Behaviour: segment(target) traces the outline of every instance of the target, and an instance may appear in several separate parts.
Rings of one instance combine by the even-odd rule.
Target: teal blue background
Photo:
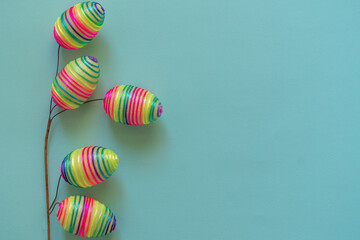
[[[360,164],[359,160],[360,78],[360,2],[356,0],[224,0],[135,0],[107,1],[100,1],[106,11],[105,23],[99,34],[90,44],[79,50],[61,50],[60,67],[76,57],[90,55],[98,57],[101,69],[101,80],[92,98],[103,97],[107,89],[120,84],[132,84],[149,90],[161,100],[164,106],[164,114],[157,122],[145,127],[122,126],[112,121],[105,113],[99,101],[63,114],[55,120],[50,134],[49,157],[50,195],[54,196],[61,161],[70,151],[84,146],[99,145],[113,149],[120,157],[119,168],[107,182],[86,190],[76,188],[61,181],[58,201],[72,194],[84,194],[95,198],[112,209],[118,220],[117,230],[103,239],[139,240],[216,240],[220,239],[273,240],[349,240],[360,239]],[[43,150],[51,83],[55,74],[57,44],[52,35],[54,23],[59,15],[78,1],[2,1],[0,36],[1,49],[0,126],[1,160],[0,239],[46,239],[46,231]],[[81,239],[64,231],[53,214],[51,218],[52,239]]]

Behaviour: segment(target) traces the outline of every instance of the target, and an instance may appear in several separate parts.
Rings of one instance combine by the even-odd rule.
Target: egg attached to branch
[[[148,124],[158,119],[161,115],[163,111],[163,108],[158,98],[153,94],[148,91],[141,88],[136,87],[129,85],[120,85],[109,90],[106,94],[104,100],[104,108],[109,117],[115,121],[123,124],[130,125],[143,125]]]
[[[66,231],[78,236],[91,238],[94,237],[98,237],[106,235],[114,230],[116,226],[116,219],[113,213],[108,207],[94,199],[89,197],[83,196],[70,196],[59,203],[59,208],[57,212],[57,218],[60,223]]]
[[[61,165],[61,175],[64,180],[70,184],[77,187],[84,188],[90,187],[98,184],[104,181],[110,177],[117,168],[119,160],[117,154],[110,150],[105,148],[93,146],[89,146],[75,150],[67,155],[63,161]]]
[[[83,47],[95,37],[101,28],[103,24],[105,16],[105,11],[102,6],[98,3],[94,2],[83,2],[75,5],[70,8],[64,12],[62,14],[55,23],[54,29],[53,33],[56,40],[61,47],[68,49],[77,49]]]
[[[100,74],[100,70],[99,66],[98,61],[95,57],[89,56],[84,56],[76,59],[68,63],[60,72],[56,77],[53,82],[51,88],[52,98],[56,105],[64,109],[76,109],[81,105],[91,96],[95,89],[97,85]]]

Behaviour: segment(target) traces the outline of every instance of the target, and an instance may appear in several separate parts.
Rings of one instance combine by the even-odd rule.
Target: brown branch
[[[45,178],[46,198],[46,205],[47,225],[47,230],[48,240],[51,240],[50,233],[50,223],[49,204],[49,191],[48,172],[48,159],[47,161],[48,141],[49,133],[52,121],[51,116],[51,114],[54,109],[56,105],[52,109],[52,105],[53,103],[52,98],[50,98],[50,103],[48,120],[45,137],[44,152],[44,158]],[[57,57],[57,66],[55,75],[55,79],[57,77],[59,65],[60,51],[60,45],[58,46]]]
[[[47,155],[48,143],[48,139],[51,123],[52,121],[49,115],[47,126],[45,138],[44,157],[45,174],[45,178],[46,196],[46,206],[47,222],[47,226],[48,240],[50,240],[50,223],[49,204],[49,192],[48,173],[48,168]]]

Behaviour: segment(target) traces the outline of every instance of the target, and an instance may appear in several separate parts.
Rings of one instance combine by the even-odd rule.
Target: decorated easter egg
[[[62,14],[55,23],[54,30],[54,36],[59,45],[67,49],[76,49],[80,48],[84,46],[94,38],[102,27],[105,16],[105,12],[103,8],[99,3],[93,2],[83,2],[75,5],[70,8],[64,12]]]
[[[116,226],[116,219],[114,215],[110,209],[103,204],[92,198],[84,196],[70,196],[62,201],[59,205],[59,208],[57,212],[57,218],[58,220],[65,230],[75,235],[91,238],[92,237],[98,237],[106,235],[114,230]]]
[[[118,167],[118,156],[112,151],[108,149],[100,147],[95,147],[91,146],[78,149],[68,154],[63,161],[61,165],[61,175],[64,180],[70,184],[77,187],[86,188],[100,183],[104,181],[109,178]]]
[[[95,57],[89,56],[84,56],[76,59],[68,63],[60,72],[53,81],[51,89],[52,97],[53,101],[60,107],[64,109],[73,109],[77,108],[81,105],[91,96],[97,85],[100,74],[100,70],[99,66],[98,61]]]
[[[136,87],[129,85],[122,85],[113,88],[108,91],[105,96],[104,101],[104,108],[109,117],[115,121],[123,124],[132,125],[143,125],[148,124],[156,120],[161,116],[163,109],[161,103],[157,97],[153,94],[148,91],[141,88]]]

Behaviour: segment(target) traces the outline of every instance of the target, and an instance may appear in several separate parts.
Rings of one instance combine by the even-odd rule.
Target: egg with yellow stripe
[[[84,188],[90,187],[98,184],[108,179],[113,173],[117,169],[119,160],[117,154],[110,150],[102,147],[90,146],[75,150],[70,153],[66,156],[62,162],[61,167],[61,175],[64,180],[68,183],[72,185],[77,187]]]
[[[86,100],[88,100],[96,88],[100,74],[100,70],[99,66],[98,61],[95,57],[89,56],[83,56],[69,62],[58,74],[54,80],[51,88],[52,98],[56,105],[64,109],[75,109],[82,105]]]
[[[105,16],[105,10],[99,3],[95,2],[83,2],[75,5],[70,8],[64,12],[62,14],[55,23],[54,30],[53,29],[54,36],[59,45],[67,49],[77,49],[83,47],[95,37],[101,28],[103,24]]]
[[[59,203],[59,208],[57,212],[57,218],[60,223],[66,231],[78,236],[91,238],[94,237],[98,237],[106,235],[111,232],[116,228],[116,219],[113,213],[108,207],[94,199],[89,197],[83,196],[70,196]]]
[[[121,85],[113,88],[108,91],[105,96],[104,101],[104,108],[109,117],[115,121],[123,124],[130,125],[145,125],[157,120],[162,114],[163,108],[160,101],[155,95],[144,89],[132,86],[133,85]]]

